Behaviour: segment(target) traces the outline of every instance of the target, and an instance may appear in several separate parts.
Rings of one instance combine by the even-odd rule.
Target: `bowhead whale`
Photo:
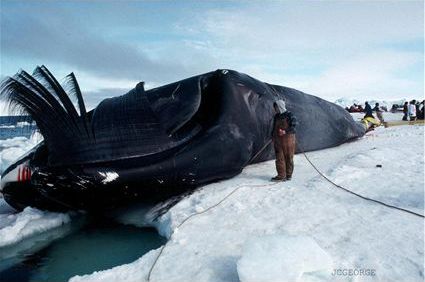
[[[290,88],[264,83],[245,74],[230,70],[217,70],[146,91],[142,82],[125,95],[104,100],[94,109],[87,112],[78,83],[73,73],[67,76],[62,86],[45,66],[36,68],[32,76],[24,71],[2,81],[0,96],[10,102],[11,106],[29,114],[35,121],[44,140],[2,173],[1,190],[7,203],[19,209],[31,206],[43,209],[58,210],[74,209],[101,210],[121,205],[134,200],[140,201],[164,198],[189,190],[206,183],[235,176],[247,165],[275,158],[272,146],[264,147],[271,139],[274,100],[286,99],[287,108],[296,116],[299,123],[297,130],[298,152],[316,150],[335,146],[364,135],[365,129],[358,123],[341,107],[317,97]]]

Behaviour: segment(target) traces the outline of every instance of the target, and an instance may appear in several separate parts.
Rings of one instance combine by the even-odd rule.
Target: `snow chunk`
[[[9,165],[16,161],[16,159],[26,154],[26,153],[40,142],[41,142],[43,138],[40,134],[36,132],[30,138],[22,137],[16,137],[4,140],[0,140],[0,173],[4,171]]]
[[[33,235],[49,230],[67,223],[70,221],[70,216],[66,214],[41,211],[35,208],[27,207],[22,212],[13,214],[8,213],[0,214],[0,247],[2,247],[13,244]]]
[[[312,239],[306,236],[271,235],[263,237],[251,238],[244,245],[241,258],[237,263],[237,271],[241,282],[278,281],[298,281],[304,273],[313,272],[323,270],[330,270],[332,266],[332,261],[329,255]]]
[[[31,123],[24,121],[22,122],[18,122],[17,121],[16,126],[19,127],[31,126]]]
[[[15,128],[15,125],[1,125],[0,128],[4,129],[8,128],[6,129],[11,128]]]

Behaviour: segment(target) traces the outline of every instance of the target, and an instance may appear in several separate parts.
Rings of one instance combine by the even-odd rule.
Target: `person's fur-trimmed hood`
[[[280,113],[281,113],[281,114],[286,112],[287,111],[285,101],[283,100],[278,100],[273,104],[277,105],[278,108]]]

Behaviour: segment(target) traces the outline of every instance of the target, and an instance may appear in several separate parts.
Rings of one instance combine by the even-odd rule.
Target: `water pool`
[[[99,217],[86,217],[71,221],[72,223],[33,238],[28,239],[13,246],[0,248],[0,281],[52,281],[57,282],[66,281],[73,276],[87,274],[97,271],[111,268],[118,265],[132,262],[151,250],[159,247],[165,243],[166,239],[162,237],[152,228],[142,228],[118,223],[109,218]],[[32,244],[31,247],[21,245],[23,244]]]

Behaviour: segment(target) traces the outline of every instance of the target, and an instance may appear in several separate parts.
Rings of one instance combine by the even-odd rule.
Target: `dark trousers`
[[[294,166],[293,157],[295,153],[296,141],[295,134],[284,134],[286,135],[275,137],[274,140],[274,146],[276,157],[276,169],[279,177],[288,178],[292,177]]]
[[[407,121],[408,120],[407,117],[407,113],[404,113],[404,115],[402,119],[403,121]]]

